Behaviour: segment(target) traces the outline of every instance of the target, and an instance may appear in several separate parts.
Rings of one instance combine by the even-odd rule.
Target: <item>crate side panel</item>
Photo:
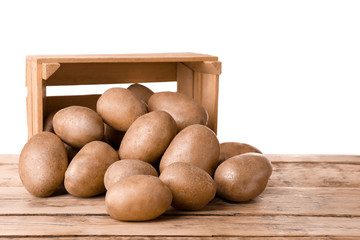
[[[47,79],[47,86],[68,85],[102,84],[126,83],[149,82],[161,82],[176,81],[177,73],[177,63],[72,63],[74,64],[64,63],[60,67],[54,74]]]

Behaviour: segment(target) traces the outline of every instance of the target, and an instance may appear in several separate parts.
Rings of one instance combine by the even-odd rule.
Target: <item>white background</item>
[[[25,56],[35,54],[67,54],[173,52],[189,51],[216,55],[223,64],[223,72],[220,78],[220,88],[218,136],[220,141],[239,141],[254,145],[265,153],[301,153],[360,154],[360,89],[358,85],[360,78],[360,1],[288,1],[138,1],[34,1],[0,1],[0,102],[1,106],[0,143],[0,153],[19,153],[27,138],[25,98]],[[90,88],[73,91],[99,91],[99,89]],[[169,87],[163,84],[159,89]]]

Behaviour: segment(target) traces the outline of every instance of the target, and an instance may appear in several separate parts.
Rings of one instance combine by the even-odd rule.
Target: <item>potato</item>
[[[103,141],[104,141],[113,147],[114,149],[118,150],[120,146],[122,140],[125,134],[125,132],[120,131],[116,130],[110,126],[105,123],[104,126],[104,134]]]
[[[130,90],[122,88],[116,87],[115,88],[111,88],[104,92],[98,100],[97,103],[97,111],[99,115],[103,118],[105,122],[116,130],[121,131],[126,131],[135,120],[139,117],[147,112],[146,105],[137,98]]]
[[[112,164],[107,170],[104,177],[104,183],[107,190],[114,184],[124,178],[127,177],[135,175],[150,175],[158,177],[158,174],[154,167],[148,163],[145,162],[140,160],[130,159],[123,159]]]
[[[215,182],[208,173],[194,165],[186,163],[181,162],[177,162],[168,166],[160,175],[160,180],[164,182],[168,186],[172,193],[173,197],[172,206],[178,209],[187,210],[197,210],[201,209],[207,205],[214,197],[216,193],[216,186]]]
[[[193,124],[199,124],[206,125],[208,120],[208,114],[204,108],[197,102],[191,98],[179,93],[175,92],[159,92],[152,95],[148,101],[148,105],[149,111],[153,111],[160,110],[168,112],[175,120],[177,125],[178,131],[180,131],[186,127]]]
[[[155,111],[146,114],[140,117],[133,123],[125,134],[125,135],[120,146],[119,153],[121,159],[138,159],[150,163],[155,163],[162,155],[172,140],[175,136],[177,132],[176,124],[173,118],[167,113],[163,111]]]
[[[104,180],[104,176],[107,169],[111,164],[118,160],[118,154],[111,146],[106,143],[99,141],[94,141],[85,145],[76,155],[72,160],[65,174],[65,179],[64,184],[67,191],[71,194],[75,196],[82,197],[89,197],[97,195],[105,192]]]
[[[129,90],[139,99],[143,101],[147,104],[149,99],[154,93],[154,92],[145,86],[137,83],[136,83],[129,86],[128,89]]]
[[[220,154],[219,161],[220,163],[231,157],[242,154],[252,152],[261,154],[262,152],[256,148],[250,145],[245,143],[233,142],[225,142],[220,144]]]
[[[72,106],[64,108],[56,113],[53,119],[53,125],[56,135],[60,137],[63,141],[71,146],[76,148],[80,148],[91,141],[100,140],[103,138],[104,128],[103,122],[100,116],[94,111],[89,108],[80,106]]]
[[[193,164],[201,168],[207,172],[211,177],[218,163],[219,157],[220,148],[218,140],[214,132],[205,126],[197,124],[187,127],[177,134],[163,155],[160,162],[160,172],[162,172],[166,167],[175,162],[185,162]]]
[[[50,196],[63,181],[65,172],[68,165],[68,161],[66,151],[63,143],[55,134],[48,132],[41,132],[32,137],[25,145],[21,152],[19,159],[19,175],[22,182],[27,191],[35,196],[42,197]]]
[[[217,185],[217,194],[227,200],[238,202],[247,201],[254,198],[262,193],[266,187],[269,178],[272,172],[272,167],[270,162],[264,155],[257,153],[247,153],[238,155],[228,159],[219,165],[215,172],[214,178]]]
[[[145,175],[136,175],[127,177],[112,185],[106,194],[105,201],[106,209],[110,216],[118,220],[127,221],[147,221],[158,217],[168,209],[172,200],[172,196],[171,192],[167,186],[155,176]]]

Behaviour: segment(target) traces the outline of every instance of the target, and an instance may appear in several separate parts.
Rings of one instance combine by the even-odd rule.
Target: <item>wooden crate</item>
[[[162,82],[177,81],[177,91],[193,98],[203,105],[208,112],[209,116],[209,127],[216,132],[217,128],[218,95],[219,81],[219,76],[221,72],[221,62],[218,61],[218,57],[209,55],[193,53],[162,53],[160,54],[134,54],[112,55],[69,55],[27,56],[26,61],[27,110],[28,137],[35,135],[43,130],[43,118],[50,112],[72,105],[79,105],[89,107],[95,110],[96,102],[100,95],[53,96],[46,96],[46,86],[101,84],[132,83],[155,82]]]

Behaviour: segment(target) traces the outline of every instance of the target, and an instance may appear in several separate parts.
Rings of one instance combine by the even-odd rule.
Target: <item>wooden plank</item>
[[[43,236],[106,236],[110,235],[137,236],[262,236],[285,236],[289,237],[296,236],[316,236],[323,237],[327,236],[350,237],[360,237],[360,217],[320,217],[286,216],[174,216],[162,216],[155,220],[147,222],[123,222],[117,221],[107,216],[92,216],[94,215],[82,216],[71,215],[63,216],[36,216],[0,216],[0,236],[8,237],[17,236],[26,236],[30,237]]]
[[[360,164],[360,155],[336,155],[314,154],[307,154],[303,155],[299,154],[265,154],[266,157],[270,159],[274,163],[332,163],[337,164],[335,163],[346,164]],[[19,155],[17,154],[0,154],[0,163],[17,163]],[[58,98],[54,96],[52,96],[47,98]],[[89,95],[94,97],[99,95]],[[79,98],[86,95],[80,95]],[[73,97],[77,98],[76,96]]]
[[[284,163],[291,163],[289,162],[298,163],[333,163],[360,164],[360,155],[335,155],[313,154],[265,154],[267,158],[273,162],[279,163],[283,162]]]
[[[210,74],[216,75],[220,75],[221,73],[221,62],[215,61],[205,61],[201,62],[184,62],[184,64],[194,71]]]
[[[57,111],[61,109],[66,107],[75,105],[88,107],[94,110],[96,110],[96,103],[98,99],[101,95],[99,94],[95,94],[93,95],[82,95],[62,96],[51,96],[46,98],[47,105],[46,110],[46,114],[47,114],[53,111]]]
[[[194,73],[191,69],[187,67],[182,63],[177,63],[177,92],[181,93],[191,98],[195,97],[194,96]]]
[[[153,53],[131,54],[112,54],[90,55],[36,55],[30,56],[40,63],[69,63],[80,62],[84,63],[97,62],[160,62],[181,62],[204,61],[218,61],[218,57],[206,54],[193,53],[185,52],[180,53]]]
[[[214,131],[216,134],[217,130],[218,109],[218,105],[219,83],[219,77],[218,75],[206,74],[202,74],[202,92],[201,96],[202,100],[201,99],[202,104],[207,111],[208,113],[209,118],[208,123],[208,127]]]
[[[72,63],[74,64],[67,63],[61,64],[60,68],[51,76],[46,81],[47,86],[66,85],[75,85],[98,84],[130,83],[147,82],[161,82],[176,81],[177,64],[172,62],[163,62],[159,63]]]
[[[290,162],[286,163],[280,162],[273,162],[273,172],[268,185],[272,187],[341,187],[356,188],[360,186],[360,164],[346,164],[314,162],[294,163]],[[4,164],[0,166],[0,170],[3,175],[7,173],[11,176],[17,176],[17,170],[16,166]],[[8,186],[11,187],[22,186],[16,178],[12,179],[10,178],[6,179],[0,178],[0,187]]]
[[[31,57],[27,57],[26,60],[26,80],[27,94],[26,101],[27,119],[28,137],[29,139],[31,135],[32,136],[33,129],[32,122],[33,115],[32,98],[32,61]]]
[[[60,65],[59,63],[43,63],[42,66],[42,77],[45,81],[46,80],[52,75],[59,69]]]
[[[32,126],[32,134],[29,138],[33,135],[42,131],[43,117],[43,90],[42,85],[43,87],[41,68],[41,64],[37,63],[36,61],[32,61],[32,71],[31,69],[32,75],[31,79],[32,97],[32,116],[31,120]]]
[[[202,82],[203,84],[202,78],[203,76],[201,72],[194,72],[194,97],[193,97],[198,103],[202,104]]]
[[[108,235],[104,236],[75,236],[67,237],[61,236],[27,237],[25,238],[28,240],[40,239],[44,238],[48,239],[71,240],[75,239],[84,240],[102,239],[103,240],[152,240],[156,239],[163,240],[184,240],[188,239],[197,240],[208,240],[219,239],[224,240],[222,239],[233,240],[265,240],[269,239],[270,240],[359,240],[359,237],[335,237],[331,236],[321,237],[300,237],[296,236],[288,237],[272,237],[268,236],[264,237],[239,236],[216,236],[206,237],[202,236],[198,237],[190,236],[170,236],[172,237],[164,236],[130,236]],[[0,238],[3,239],[25,239],[22,237],[13,237],[11,238]]]
[[[348,164],[315,163],[279,163],[273,162],[273,173],[269,181],[269,186],[284,187],[351,187],[360,187],[360,165]]]
[[[248,215],[258,216],[265,215],[282,215],[305,216],[360,217],[360,188],[300,188],[268,187],[262,195],[246,203],[232,203],[216,198],[203,209],[199,211],[181,211],[171,208],[164,214],[169,215],[210,215],[225,216]],[[31,195],[22,187],[0,187],[0,192],[7,193],[0,196],[0,215],[10,215],[19,214],[24,215],[35,214],[39,215],[60,214],[70,214],[87,215],[91,214],[106,215],[104,200],[104,196],[99,196],[92,198],[77,198],[68,194],[58,195],[47,198],[38,198]],[[63,193],[65,191],[58,191]]]

